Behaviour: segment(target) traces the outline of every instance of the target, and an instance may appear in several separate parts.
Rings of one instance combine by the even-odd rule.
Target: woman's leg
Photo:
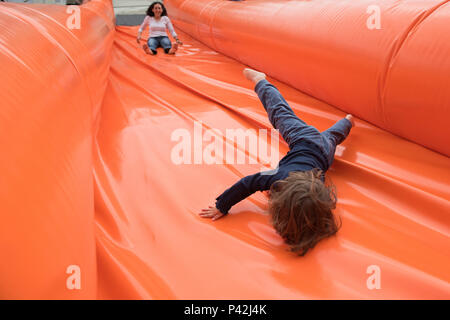
[[[166,54],[169,53],[170,50],[172,46],[171,43],[170,39],[167,37],[161,37],[160,40],[161,47],[165,50],[164,51]]]
[[[156,37],[152,37],[148,39],[147,43],[147,47],[146,49],[144,45],[144,51],[145,49],[146,53],[156,55],[157,53],[157,51],[156,50],[159,45],[159,42],[157,38]]]
[[[269,119],[274,128],[278,129],[284,139],[292,150],[294,144],[302,139],[307,139],[320,144],[322,140],[320,133],[317,129],[307,124],[302,120],[297,117],[286,101],[276,87],[268,82],[265,78],[265,75],[250,69],[244,69],[244,75],[249,79],[256,83],[255,90],[259,98],[268,114]]]
[[[165,37],[161,37],[161,41],[160,42],[166,54],[175,54],[178,48],[178,44],[176,43],[172,46],[170,39],[166,36]]]

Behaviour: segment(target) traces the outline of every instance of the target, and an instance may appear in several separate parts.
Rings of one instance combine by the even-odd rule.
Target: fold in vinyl
[[[111,0],[93,0],[75,9],[57,5],[0,4],[0,145],[3,150],[0,160],[0,297],[4,299],[46,299],[450,299],[450,194],[449,103],[450,45],[443,35],[449,32],[449,1],[385,1],[372,8],[373,1],[208,1],[165,0],[169,15],[183,44],[174,57],[159,51],[156,56],[147,55],[136,42],[138,27],[115,27]],[[259,171],[262,165],[249,162],[259,156],[247,147],[245,163],[210,163],[201,158],[209,144],[205,133],[213,133],[239,154],[245,146],[226,137],[226,129],[271,129],[270,122],[250,83],[241,74],[247,65],[265,72],[301,119],[323,131],[347,113],[357,115],[356,126],[344,143],[338,146],[334,163],[327,175],[337,187],[338,204],[335,213],[342,218],[342,227],[336,236],[323,240],[303,258],[293,255],[271,226],[267,210],[267,196],[258,192],[233,207],[228,216],[215,222],[197,216],[201,209],[214,204],[216,197],[242,177]],[[173,160],[179,132],[189,135],[192,147],[182,163]],[[289,149],[279,135],[268,144],[280,159]],[[81,23],[78,29],[67,21],[76,22],[78,13]],[[200,155],[193,145],[201,140]]]

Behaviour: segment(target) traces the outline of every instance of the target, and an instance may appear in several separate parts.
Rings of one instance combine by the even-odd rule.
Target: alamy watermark
[[[193,130],[182,128],[174,130],[171,135],[171,141],[177,142],[175,146],[171,149],[171,160],[175,165],[188,164],[252,164],[269,165],[272,171],[267,171],[267,167],[261,169],[262,173],[267,174],[274,174],[278,171],[276,167],[279,161],[279,137],[278,130],[274,129],[269,130],[260,128],[257,132],[255,129],[226,129],[224,133],[217,129],[209,129],[203,130],[203,125],[201,121],[195,121]],[[268,143],[269,135],[270,137],[270,149]]]
[[[377,289],[381,289],[381,270],[379,266],[377,265],[371,265],[367,267],[366,272],[368,274],[370,274],[366,282],[366,285],[369,290]]]
[[[81,270],[79,266],[77,265],[69,265],[66,270],[66,273],[70,275],[66,280],[66,288],[70,290],[80,290],[81,288]]]
[[[72,29],[81,29],[81,10],[79,6],[75,5],[68,5],[66,9],[66,13],[70,15],[66,20],[66,24],[67,28]]]
[[[366,21],[366,25],[369,30],[372,30],[377,29],[377,30],[381,29],[381,9],[379,5],[371,5],[367,7],[366,13],[370,15],[367,19]]]

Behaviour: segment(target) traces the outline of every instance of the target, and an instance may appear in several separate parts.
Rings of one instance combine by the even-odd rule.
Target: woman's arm
[[[165,19],[166,17],[166,24],[168,29],[173,37],[176,41],[177,43],[182,44],[180,40],[179,40],[172,24],[170,18],[166,16]]]
[[[138,33],[137,42],[139,43],[140,41],[142,32],[145,27],[149,22],[150,18],[149,16],[146,16],[144,20],[139,29]]]

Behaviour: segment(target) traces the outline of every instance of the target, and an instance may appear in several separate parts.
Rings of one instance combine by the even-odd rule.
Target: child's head
[[[269,209],[274,228],[291,248],[291,251],[297,252],[302,256],[310,249],[314,247],[319,241],[336,233],[340,227],[336,222],[332,211],[336,206],[336,198],[335,187],[332,185],[328,186],[323,183],[321,179],[322,172],[318,170],[312,170],[304,172],[291,172],[288,177],[273,184],[270,191]]]

